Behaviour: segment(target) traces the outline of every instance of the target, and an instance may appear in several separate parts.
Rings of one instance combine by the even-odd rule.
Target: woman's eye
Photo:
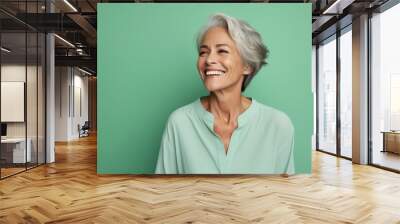
[[[217,52],[222,53],[230,53],[226,50],[220,50]]]
[[[199,53],[199,56],[203,56],[207,53],[204,51],[203,51]]]

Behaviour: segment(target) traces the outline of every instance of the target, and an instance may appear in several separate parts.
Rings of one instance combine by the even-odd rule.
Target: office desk
[[[10,163],[20,163],[31,162],[31,148],[32,142],[30,138],[27,138],[27,149],[25,152],[25,138],[7,138],[5,139],[1,139],[2,150],[1,154],[3,159]],[[24,160],[27,158],[27,161]]]
[[[390,152],[398,154],[400,154],[400,131],[387,131],[383,132],[380,133],[383,133],[383,151],[381,152]]]

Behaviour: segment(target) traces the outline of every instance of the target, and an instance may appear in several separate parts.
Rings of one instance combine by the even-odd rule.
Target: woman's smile
[[[214,27],[207,31],[201,43],[198,60],[198,70],[206,88],[209,92],[226,90],[234,86],[235,88],[240,89],[244,75],[248,74],[248,71],[245,71],[244,67],[245,67],[235,43],[224,28],[220,27]]]
[[[224,71],[214,70],[206,70],[205,73],[207,76],[221,76],[225,74],[225,73]]]

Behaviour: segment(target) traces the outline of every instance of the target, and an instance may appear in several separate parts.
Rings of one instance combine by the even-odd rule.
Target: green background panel
[[[311,169],[311,140],[313,124],[313,99],[311,89],[311,4],[170,4],[98,4],[98,138],[97,171],[101,174],[133,174],[154,173],[162,133],[169,114],[176,109],[193,101],[207,93],[203,86],[196,69],[197,53],[195,41],[197,34],[210,15],[219,12],[247,21],[251,25],[262,35],[264,42],[270,50],[267,66],[261,69],[244,94],[285,112],[291,119],[295,128],[295,164],[297,173],[309,173]]]

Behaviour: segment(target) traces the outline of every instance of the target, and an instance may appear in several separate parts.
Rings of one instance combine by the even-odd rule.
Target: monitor
[[[1,123],[1,136],[7,136],[7,124],[5,123]]]

